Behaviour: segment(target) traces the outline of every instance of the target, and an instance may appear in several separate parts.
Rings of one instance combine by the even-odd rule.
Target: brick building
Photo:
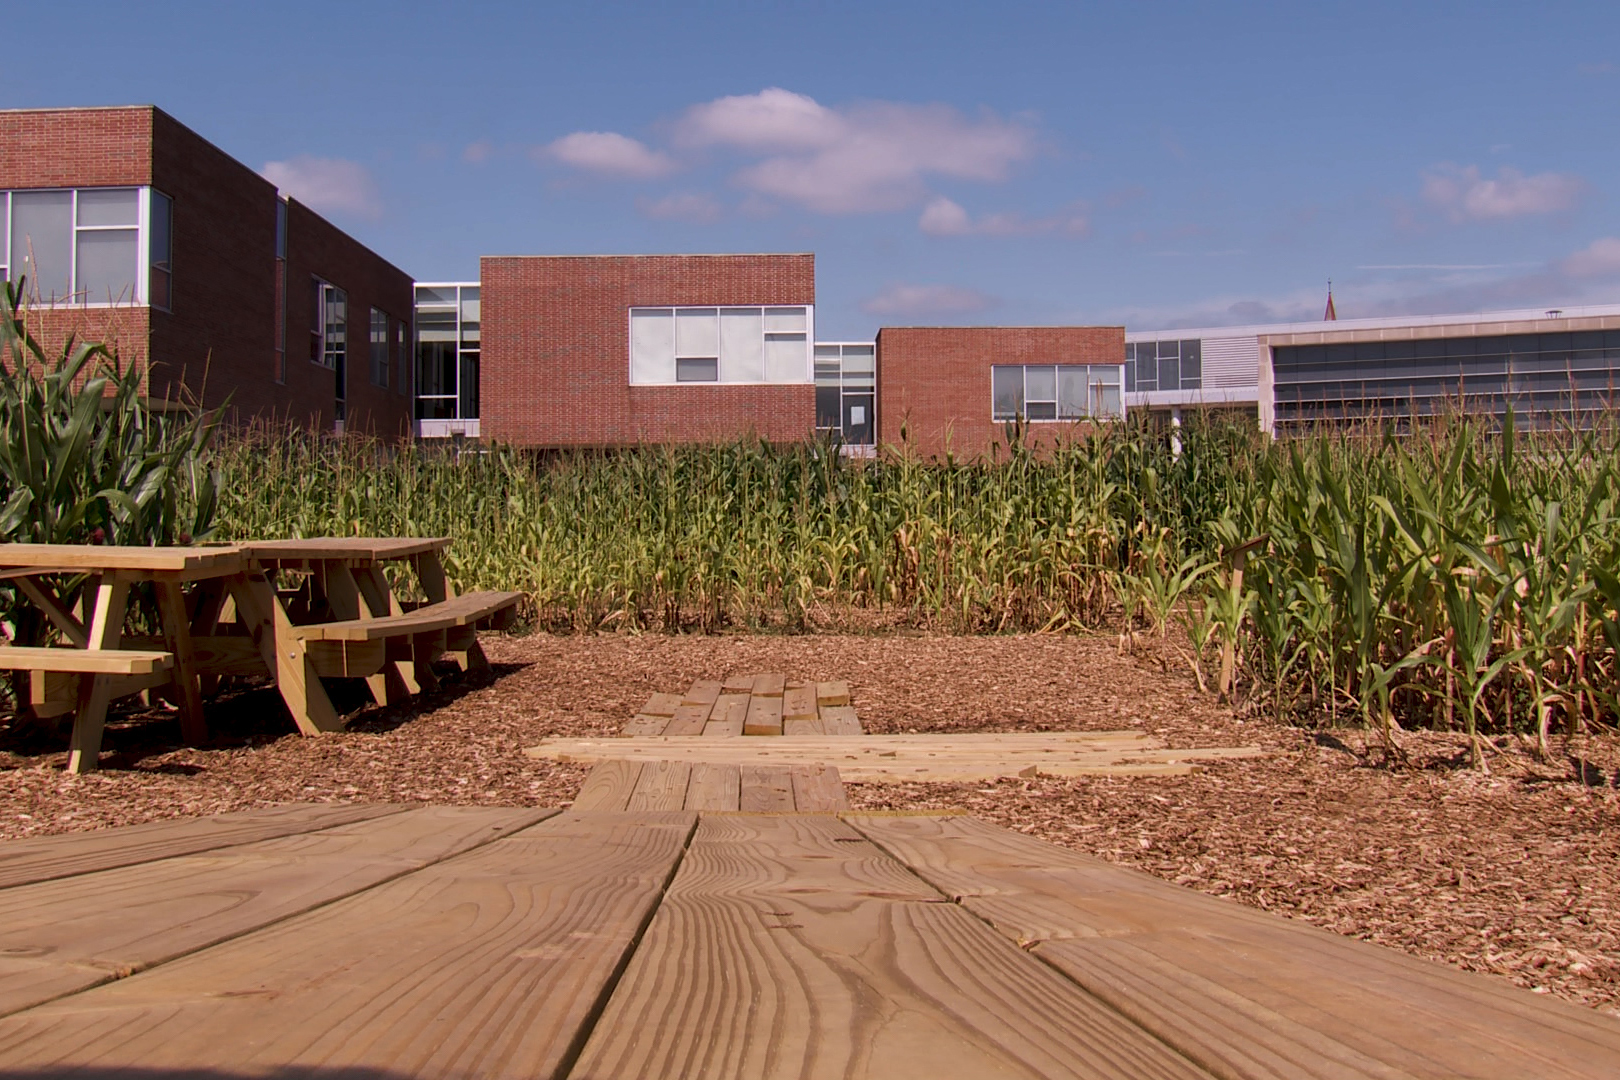
[[[1021,416],[1028,421],[1029,436],[1041,444],[1075,433],[1097,419],[1122,416],[1124,327],[885,327],[876,335],[878,445],[899,445],[904,428],[907,445],[927,457],[950,452],[964,458],[987,452],[996,444],[1005,444],[1008,425]]]
[[[279,198],[273,185],[155,107],[0,111],[0,277],[26,280],[30,327],[50,347],[66,333],[115,342],[122,358],[147,366],[149,397],[217,406],[229,396],[236,420],[273,416],[329,431],[337,423],[391,437],[409,432],[412,278],[296,201]]]
[[[713,440],[752,435],[779,442],[808,438],[816,422],[811,348],[814,341],[814,256],[807,254],[544,257],[487,257],[481,260],[480,433],[486,438],[543,446],[593,446]]]

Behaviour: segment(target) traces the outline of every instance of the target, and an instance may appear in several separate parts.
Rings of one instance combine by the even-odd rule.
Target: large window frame
[[[380,309],[373,306],[370,310],[369,334],[370,381],[373,385],[387,390],[389,383],[390,358],[389,353],[389,315]]]
[[[813,384],[814,305],[741,305],[661,305],[630,307],[627,312],[628,380],[631,386],[800,385]]]
[[[417,421],[454,421],[479,419],[479,386],[481,359],[481,285],[476,282],[422,282],[415,285],[413,310],[416,363],[412,408]]]
[[[54,195],[67,197],[62,235],[53,239],[65,241],[65,292],[58,292],[55,285],[42,290],[36,275],[28,274],[30,299],[44,306],[94,308],[147,306],[172,311],[172,198],[146,185],[111,185],[102,187],[61,187],[0,190],[0,280],[16,280],[25,275],[24,266],[32,234],[20,234],[15,224],[19,200],[13,196]],[[128,268],[127,295],[111,295],[104,287],[99,294],[84,279],[88,273],[80,264],[87,261],[82,249],[92,236],[128,234],[133,238],[133,259]],[[127,192],[132,195],[131,217],[116,221],[90,221],[93,202],[80,196]]]
[[[285,201],[277,196],[275,210],[274,264],[274,291],[272,381],[277,384],[286,383],[287,289],[287,206]]]
[[[1120,419],[1124,416],[1123,374],[1121,365],[1055,364],[993,365],[991,369],[991,417],[994,422],[1068,423]],[[1076,379],[1083,388],[1079,403],[1076,399]]]
[[[814,373],[816,404],[816,430],[835,434],[849,446],[873,446],[876,440],[875,342],[817,342],[814,346]]]

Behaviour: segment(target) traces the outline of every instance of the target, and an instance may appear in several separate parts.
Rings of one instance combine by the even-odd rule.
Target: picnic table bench
[[[488,665],[475,637],[479,628],[500,627],[510,620],[522,594],[510,592],[453,593],[440,560],[447,538],[317,538],[192,548],[0,544],[0,579],[13,584],[61,635],[61,647],[0,647],[0,669],[29,672],[27,706],[39,717],[75,714],[68,769],[80,773],[94,769],[108,705],[113,699],[142,691],[164,692],[179,709],[183,738],[194,743],[207,738],[201,700],[226,675],[269,675],[299,727],[305,734],[339,730],[343,725],[320,678],[365,678],[377,704],[388,704],[436,686],[431,664],[446,654],[464,671]],[[155,602],[159,634],[123,634],[132,586],[149,583]],[[409,604],[397,596],[384,569],[390,562],[408,565],[426,602]],[[63,599],[81,576],[89,579],[76,606]],[[301,577],[300,588],[276,588],[278,578]]]

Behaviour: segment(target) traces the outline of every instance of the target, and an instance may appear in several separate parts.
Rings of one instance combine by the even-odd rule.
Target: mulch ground
[[[954,808],[1194,888],[1620,1015],[1620,738],[1556,739],[1545,762],[1515,740],[1500,738],[1487,774],[1468,770],[1460,740],[1441,735],[1401,735],[1408,762],[1392,769],[1353,732],[1313,733],[1234,715],[1152,651],[1122,657],[1112,636],[959,637],[891,632],[877,635],[589,636],[489,639],[493,676],[458,681],[408,707],[361,711],[347,733],[315,739],[297,737],[272,690],[246,690],[209,706],[216,742],[208,748],[180,748],[178,726],[167,714],[121,717],[109,729],[103,772],[82,778],[64,774],[65,739],[0,722],[0,837],[37,835],[296,801],[404,801],[496,805],[557,805],[573,798],[586,769],[526,758],[520,750],[545,735],[610,735],[652,693],[731,673],[781,671],[797,678],[849,680],[866,730],[877,733],[1142,728],[1177,746],[1258,744],[1273,752],[1267,758],[1222,763],[1191,776],[1010,779],[976,784],[850,785],[852,802],[863,808]]]

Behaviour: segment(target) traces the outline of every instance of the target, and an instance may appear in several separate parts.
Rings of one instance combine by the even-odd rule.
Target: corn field
[[[1345,431],[1274,443],[1237,424],[1184,427],[1176,454],[1163,434],[1137,424],[1112,427],[1040,455],[1018,443],[1000,458],[926,463],[903,453],[853,462],[822,443],[777,448],[754,443],[540,456],[504,446],[464,451],[260,432],[220,447],[220,538],[342,534],[450,536],[449,573],[463,587],[524,589],[536,624],[556,630],[778,628],[801,630],[860,624],[862,610],[918,625],[968,633],[1122,627],[1125,643],[1161,635],[1206,688],[1249,708],[1301,723],[1360,722],[1387,734],[1398,726],[1546,733],[1614,724],[1620,645],[1620,494],[1614,465],[1620,432],[1516,433],[1510,420],[1505,430],[1442,421],[1414,436]]]

